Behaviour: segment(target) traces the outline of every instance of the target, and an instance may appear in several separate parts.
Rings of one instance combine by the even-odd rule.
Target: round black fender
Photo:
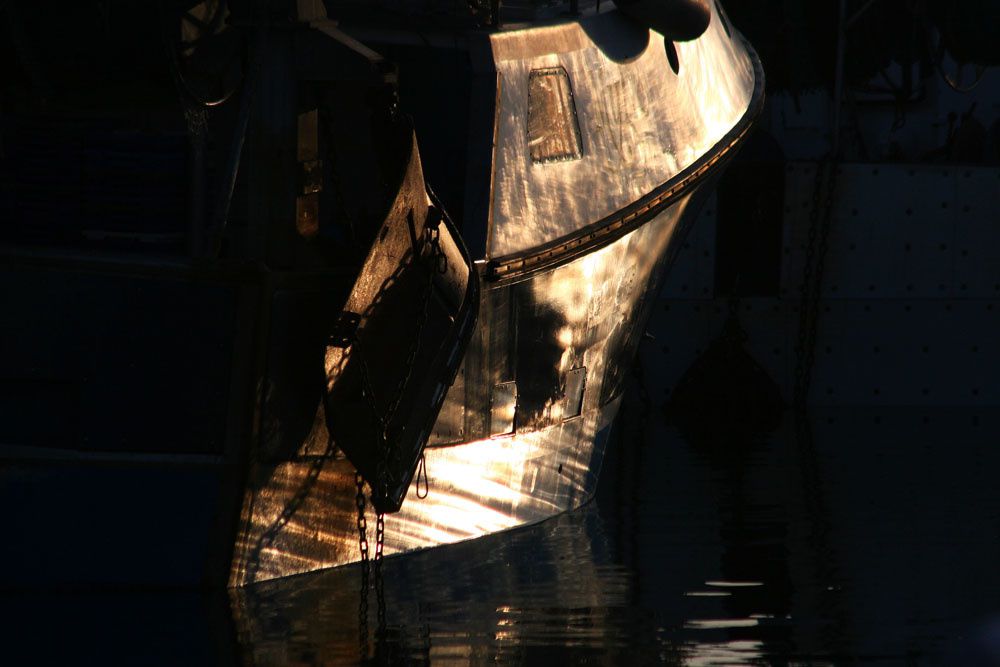
[[[710,22],[712,13],[708,0],[615,0],[615,4],[626,16],[658,32],[669,39],[676,41],[686,41],[698,38],[707,28]]]

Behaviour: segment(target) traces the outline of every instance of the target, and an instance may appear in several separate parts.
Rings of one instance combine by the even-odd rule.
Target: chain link
[[[353,348],[359,359],[362,379],[362,393],[369,407],[374,422],[377,463],[374,483],[368,482],[374,498],[387,499],[390,456],[400,456],[391,445],[389,428],[412,376],[424,328],[427,320],[435,275],[445,274],[449,268],[447,258],[440,245],[440,228],[436,225],[426,224],[423,241],[414,251],[414,256],[427,262],[427,284],[422,293],[415,332],[404,363],[404,372],[397,383],[384,411],[380,410],[363,347],[359,339],[353,340]],[[357,523],[362,564],[361,598],[359,604],[359,636],[363,658],[367,656],[368,638],[368,626],[369,550],[365,512],[364,479],[360,472],[356,472],[356,504],[358,512]],[[376,512],[375,550],[371,568],[377,600],[377,637],[382,641],[386,626],[386,610],[382,567],[384,556],[385,518],[383,512]],[[373,312],[385,291],[384,286],[366,311],[366,318]],[[398,271],[386,282],[390,283]]]
[[[376,541],[374,561],[374,579],[377,603],[377,614],[378,632],[380,639],[384,636],[386,625],[386,608],[384,590],[384,580],[382,575],[382,571],[384,551],[384,514],[378,512],[376,522]]]
[[[360,359],[362,379],[362,392],[371,411],[376,428],[376,451],[379,457],[377,462],[376,479],[372,489],[378,498],[384,500],[388,494],[388,476],[390,457],[398,457],[400,452],[391,446],[389,428],[412,376],[423,330],[427,321],[435,274],[443,274],[448,270],[447,258],[440,246],[440,228],[428,224],[425,228],[423,243],[415,251],[416,256],[422,256],[424,247],[430,248],[424,259],[429,265],[426,287],[423,291],[414,335],[404,363],[404,371],[397,383],[384,411],[380,410],[372,382],[365,353],[358,340],[354,342]]]
[[[367,658],[368,648],[368,600],[369,578],[369,548],[367,537],[366,504],[364,492],[364,480],[360,472],[356,472],[355,477],[356,491],[357,527],[359,538],[359,546],[361,558],[361,575],[358,618],[359,616],[359,641],[362,659]]]

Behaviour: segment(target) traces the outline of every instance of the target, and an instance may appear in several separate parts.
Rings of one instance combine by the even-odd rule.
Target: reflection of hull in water
[[[384,581],[385,609],[389,624],[385,652],[428,659],[485,662],[522,649],[526,642],[604,651],[619,637],[617,610],[627,607],[633,593],[630,573],[615,563],[601,518],[593,505],[533,527],[388,561]],[[287,664],[291,656],[309,656],[317,664],[350,664],[359,658],[358,570],[349,566],[232,590],[230,594],[236,634],[246,665]],[[374,595],[367,622],[369,633],[377,627]]]
[[[660,281],[704,192],[746,131],[761,102],[762,77],[754,56],[717,14],[707,32],[696,41],[675,46],[653,33],[639,34],[613,12],[576,23],[497,33],[486,37],[492,58],[480,65],[486,98],[495,100],[495,148],[486,170],[491,187],[477,203],[475,186],[483,177],[473,173],[468,180],[464,234],[471,239],[477,218],[485,232],[479,265],[483,282],[478,325],[457,380],[448,395],[426,451],[428,495],[420,499],[415,478],[400,512],[385,516],[386,555],[458,541],[532,522],[581,505],[594,493],[608,431],[620,401],[625,373],[632,361]],[[277,464],[257,491],[234,570],[235,583],[247,583],[359,560],[353,468],[346,459],[318,460]],[[636,50],[620,63],[612,58],[609,41]]]

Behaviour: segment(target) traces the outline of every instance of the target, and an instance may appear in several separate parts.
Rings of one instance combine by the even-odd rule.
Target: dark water
[[[816,414],[810,438],[787,423],[767,438],[733,437],[706,444],[686,441],[654,415],[643,431],[627,417],[622,441],[613,444],[596,503],[536,526],[385,561],[385,638],[368,646],[377,661],[448,664],[829,664],[1000,665],[1000,415],[966,412],[881,411]],[[238,663],[260,665],[350,664],[360,660],[358,568],[344,568],[262,585],[227,597],[133,593],[6,598],[9,653],[26,664],[149,664]],[[379,620],[375,592],[369,596],[368,626],[373,636]]]

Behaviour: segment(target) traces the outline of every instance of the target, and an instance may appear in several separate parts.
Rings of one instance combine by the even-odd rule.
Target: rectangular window
[[[532,160],[536,163],[576,160],[582,158],[582,144],[572,89],[568,73],[561,66],[530,71],[529,77],[528,106],[528,143]]]
[[[568,372],[566,382],[564,401],[563,414],[563,419],[569,419],[580,415],[582,411],[583,398],[586,376],[586,367],[572,369]]]

